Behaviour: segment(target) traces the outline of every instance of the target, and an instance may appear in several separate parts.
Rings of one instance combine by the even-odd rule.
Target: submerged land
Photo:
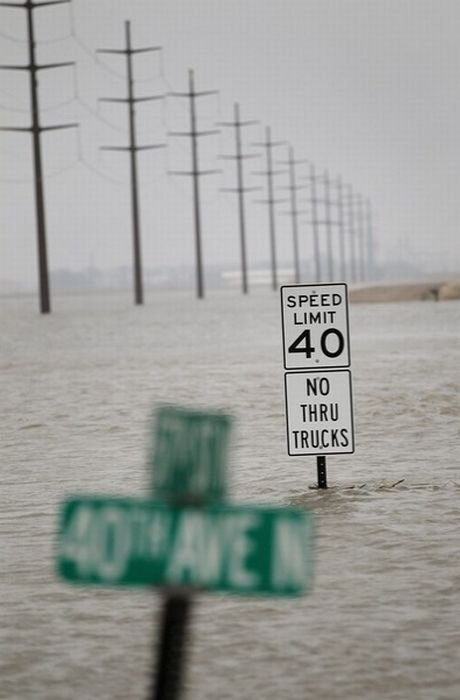
[[[460,299],[460,280],[451,280],[435,281],[431,280],[426,282],[400,283],[387,283],[351,288],[350,291],[350,301],[353,303],[365,303],[415,301],[442,301]]]

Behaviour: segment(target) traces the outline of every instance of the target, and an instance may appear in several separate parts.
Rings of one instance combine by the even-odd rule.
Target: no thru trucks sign
[[[349,369],[323,372],[290,372],[285,374],[286,415],[287,423],[288,454],[292,456],[301,455],[320,455],[350,453],[354,452],[354,441],[351,384],[351,374]]]

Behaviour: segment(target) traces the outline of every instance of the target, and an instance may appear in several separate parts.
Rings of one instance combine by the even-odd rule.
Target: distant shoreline
[[[460,280],[455,280],[451,281],[434,281],[394,284],[390,283],[350,289],[350,301],[353,303],[374,303],[406,301],[440,301],[460,299]]]
[[[395,282],[391,281],[372,284],[349,284],[349,298],[351,303],[384,303],[418,301],[437,301],[460,300],[460,279],[443,280],[439,281],[435,279],[427,281]],[[131,295],[133,291],[127,286],[108,286],[94,288],[82,287],[70,289],[60,288],[54,290],[54,296],[65,296],[103,294],[117,293]],[[151,285],[147,283],[145,287],[150,292],[189,292],[194,295],[192,287],[188,288],[184,285],[177,286],[159,285]],[[29,289],[0,291],[0,299],[12,299],[26,297],[36,297],[37,291]],[[235,292],[236,286],[216,285],[209,287],[209,291]],[[270,289],[269,285],[254,284],[252,292],[263,293],[264,289]],[[293,284],[292,280],[285,280],[282,284]],[[310,280],[304,284],[313,284]]]

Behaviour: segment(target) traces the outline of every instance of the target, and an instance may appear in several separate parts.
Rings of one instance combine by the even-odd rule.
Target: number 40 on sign
[[[286,370],[348,367],[350,365],[347,292],[346,284],[323,284],[321,285],[288,285],[281,288],[282,317],[283,327],[284,366]]]

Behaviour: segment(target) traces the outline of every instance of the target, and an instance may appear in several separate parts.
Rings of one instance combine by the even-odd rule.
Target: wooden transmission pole
[[[285,200],[277,200],[274,196],[274,184],[273,179],[275,175],[286,172],[273,170],[273,157],[272,152],[274,147],[285,145],[284,141],[275,142],[271,140],[271,129],[267,126],[265,132],[265,141],[252,144],[255,146],[264,147],[266,154],[266,170],[258,173],[267,177],[267,199],[259,201],[268,205],[269,217],[270,250],[271,258],[272,288],[275,292],[278,288],[277,265],[276,235],[275,222],[275,204]]]
[[[355,226],[354,203],[354,199],[353,190],[351,185],[347,185],[348,222],[348,226],[350,245],[350,280],[353,284],[357,281],[356,262],[356,253],[355,238],[356,230]]]
[[[235,133],[235,155],[224,155],[220,158],[236,160],[237,170],[237,188],[223,188],[223,191],[232,192],[236,192],[238,196],[239,227],[240,231],[240,245],[242,288],[243,294],[248,294],[249,290],[247,264],[246,241],[245,208],[244,196],[245,192],[257,190],[261,188],[249,187],[244,187],[243,159],[259,157],[257,154],[243,154],[242,147],[241,129],[246,126],[258,124],[258,121],[241,121],[239,103],[234,103],[234,121],[230,122],[222,122],[217,125],[234,127]]]
[[[313,236],[313,250],[315,265],[315,283],[322,283],[321,259],[319,241],[319,231],[318,206],[319,200],[317,196],[317,183],[318,177],[316,173],[314,164],[310,162],[309,175],[304,178],[309,181],[309,196],[307,201],[310,205],[311,211],[311,220],[310,220]]]
[[[173,92],[168,94],[175,97],[184,97],[189,99],[190,107],[190,132],[170,132],[169,135],[187,137],[191,138],[192,164],[192,171],[171,171],[170,174],[179,175],[187,175],[192,177],[193,186],[195,242],[196,282],[197,298],[204,298],[204,282],[203,267],[201,221],[200,195],[199,180],[201,176],[220,172],[220,170],[200,170],[199,165],[199,159],[198,138],[204,136],[216,134],[219,130],[198,131],[197,127],[196,104],[196,99],[205,96],[216,94],[219,91],[213,90],[196,92],[194,84],[194,71],[189,69],[189,91],[184,93]]]
[[[365,250],[366,240],[366,236],[364,204],[362,195],[358,193],[355,197],[356,207],[357,205],[356,213],[358,241],[359,251],[358,260],[359,280],[363,282],[366,278],[366,254]]]
[[[289,185],[281,189],[286,189],[290,191],[290,211],[288,212],[291,218],[293,241],[294,273],[295,283],[299,285],[301,278],[301,272],[299,246],[298,233],[298,215],[302,212],[298,209],[297,196],[297,191],[304,189],[308,186],[298,185],[297,181],[296,165],[309,162],[304,159],[295,159],[293,146],[289,146],[288,151],[288,159],[285,161],[277,161],[281,164],[288,165],[289,171]]]
[[[323,199],[325,215],[324,223],[326,231],[326,248],[327,254],[326,258],[327,262],[328,278],[328,282],[334,282],[334,262],[332,236],[332,228],[333,222],[331,218],[331,203],[330,180],[328,171],[326,170],[321,178],[324,188],[324,201]]]
[[[366,221],[367,243],[367,266],[369,279],[373,280],[375,275],[374,252],[374,241],[373,228],[372,209],[370,199],[366,199]]]
[[[0,2],[0,6],[25,10],[27,14],[29,61],[27,65],[1,65],[0,69],[11,70],[21,70],[29,72],[30,82],[31,117],[32,123],[30,127],[0,127],[1,131],[31,132],[32,137],[37,231],[37,242],[40,304],[40,310],[43,314],[51,312],[47,245],[43,169],[41,147],[41,133],[48,131],[79,126],[75,123],[46,126],[41,126],[40,119],[38,81],[38,71],[73,65],[73,62],[66,62],[43,64],[37,64],[34,19],[34,10],[47,6],[56,5],[70,2],[70,0],[48,0],[38,3],[27,0],[23,3]]]
[[[140,306],[144,302],[140,224],[138,188],[137,159],[137,151],[164,148],[166,144],[158,144],[137,146],[135,118],[135,103],[163,99],[163,95],[135,97],[132,60],[133,55],[142,53],[160,51],[161,47],[132,48],[131,42],[130,21],[125,21],[126,49],[99,49],[98,53],[126,55],[127,75],[127,98],[100,98],[105,102],[124,103],[128,104],[129,132],[129,146],[124,147],[114,146],[104,146],[101,150],[122,151],[128,152],[130,156],[131,190],[132,218],[134,283],[135,303]]]
[[[339,234],[339,248],[340,272],[341,278],[345,283],[346,279],[345,243],[345,227],[344,210],[343,187],[342,178],[339,176],[336,181],[337,193],[338,218]]]

